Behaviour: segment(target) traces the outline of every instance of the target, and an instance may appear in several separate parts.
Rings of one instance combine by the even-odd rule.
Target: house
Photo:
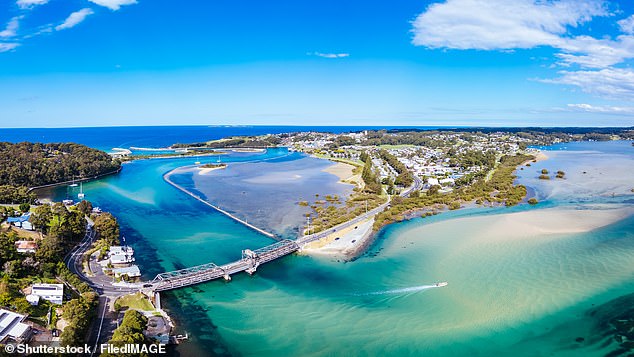
[[[123,265],[131,263],[135,261],[135,258],[133,257],[134,251],[131,247],[127,246],[109,246],[109,260],[111,264],[116,265]]]
[[[23,322],[26,318],[26,316],[4,309],[0,309],[0,343],[4,344],[11,342],[23,343],[28,342],[32,334],[31,327]]]
[[[30,253],[35,253],[38,247],[37,242],[33,241],[20,240],[15,242],[15,246],[18,253],[23,253],[21,254]]]
[[[131,263],[135,261],[135,259],[133,256],[124,254],[118,254],[116,255],[111,255],[109,258],[109,262],[114,265],[123,265]]]
[[[428,178],[427,181],[428,185],[432,186],[437,185],[439,185],[439,180],[436,178]]]
[[[31,212],[28,212],[23,214],[19,217],[9,217],[7,220],[8,223],[12,224],[16,227],[21,228],[27,230],[33,230],[33,226],[29,220],[31,216]]]
[[[63,284],[34,284],[31,288],[31,295],[35,295],[41,298],[49,301],[54,304],[62,304],[63,300],[63,294],[64,288]]]
[[[133,255],[134,251],[132,247],[128,246],[110,246],[109,249],[109,254],[112,255]]]
[[[140,277],[141,275],[139,267],[137,265],[133,265],[129,267],[119,268],[113,269],[112,271],[115,277],[118,278],[122,277],[122,276],[127,274],[128,278]]]

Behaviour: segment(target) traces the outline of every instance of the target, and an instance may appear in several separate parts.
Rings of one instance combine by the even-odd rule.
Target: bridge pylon
[[[259,257],[257,253],[249,249],[246,249],[242,251],[242,259],[248,263],[249,267],[245,270],[249,275],[253,275],[256,271],[258,266],[259,266]]]

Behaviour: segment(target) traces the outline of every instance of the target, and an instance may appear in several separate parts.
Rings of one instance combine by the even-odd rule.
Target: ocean
[[[549,159],[518,171],[518,182],[529,186],[541,202],[536,206],[522,205],[511,208],[483,208],[465,209],[391,225],[381,231],[367,253],[350,263],[324,257],[293,255],[258,268],[256,275],[238,274],[230,282],[216,281],[161,294],[163,303],[177,324],[177,333],[188,333],[192,338],[175,350],[180,356],[372,356],[377,355],[400,356],[604,356],[619,350],[610,322],[623,311],[623,301],[631,301],[634,290],[634,218],[630,216],[592,231],[537,235],[532,239],[508,240],[499,232],[489,232],[502,238],[498,241],[486,240],[487,230],[507,213],[537,212],[543,209],[632,204],[631,182],[626,179],[634,177],[634,150],[628,141],[603,143],[571,143],[545,148]],[[239,258],[242,248],[257,249],[273,241],[233,221],[164,183],[162,174],[197,161],[216,162],[216,157],[133,161],[125,165],[121,173],[83,185],[87,199],[118,217],[126,243],[135,249],[144,278],[151,279],[160,272],[211,262],[222,264]],[[263,162],[279,162],[281,173],[301,157],[286,155],[282,149],[258,153],[223,155],[222,162],[241,165],[240,173],[250,178],[244,183],[227,176],[216,190],[214,181],[183,175],[180,182],[207,194],[250,187],[261,175]],[[186,127],[180,136],[145,138],[141,128],[121,128],[117,138],[95,135],[91,140],[87,134],[99,129],[84,129],[83,143],[99,148],[134,146],[162,147],[175,142],[196,141],[268,128],[231,128],[224,135],[221,128],[209,128],[217,137],[209,137]],[[336,176],[320,174],[323,160],[301,161],[306,177],[319,177],[303,185],[307,193],[337,182]],[[8,137],[3,128],[0,140],[23,141],[35,134],[53,141],[66,141],[80,134],[78,129],[54,129],[55,133],[20,131],[22,136]],[[540,168],[566,171],[567,180],[542,182],[535,179]],[[61,187],[41,193],[56,199],[75,196],[75,188]],[[262,200],[276,193],[275,185],[254,193]],[[449,281],[448,287],[437,288],[429,286],[438,281]],[[596,180],[604,176],[616,178],[598,185]],[[293,131],[286,127],[275,127],[278,132]],[[157,127],[147,133],[165,130]]]

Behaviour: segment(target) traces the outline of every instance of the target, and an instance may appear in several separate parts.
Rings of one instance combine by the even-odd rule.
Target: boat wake
[[[430,285],[422,285],[403,288],[366,293],[364,294],[358,294],[361,295],[388,295],[403,294],[419,292],[425,290],[440,287],[446,286],[446,283],[438,283]]]

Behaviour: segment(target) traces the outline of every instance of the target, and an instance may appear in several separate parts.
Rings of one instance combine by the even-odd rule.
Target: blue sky
[[[0,127],[46,127],[115,125],[222,124],[379,125],[633,126],[634,118],[634,4],[593,0],[535,0],[357,1],[325,0],[316,1],[196,0],[6,0],[0,3]]]

